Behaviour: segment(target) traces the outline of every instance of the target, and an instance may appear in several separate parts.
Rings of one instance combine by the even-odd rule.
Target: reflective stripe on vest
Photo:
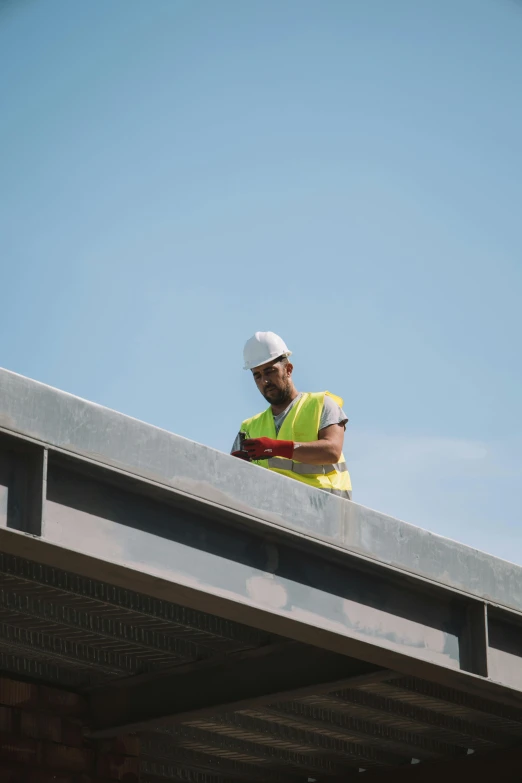
[[[347,472],[347,468],[346,463],[325,464],[317,465],[311,465],[297,462],[287,459],[278,457],[268,458],[268,467],[274,469],[291,471],[301,475],[313,475],[326,474],[334,472]]]

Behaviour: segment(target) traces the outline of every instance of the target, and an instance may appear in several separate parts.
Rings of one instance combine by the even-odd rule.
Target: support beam
[[[73,598],[75,606],[80,601],[93,611],[100,612],[105,611],[111,618],[117,613],[136,626],[151,626],[171,636],[179,636],[179,653],[188,658],[202,658],[214,653],[249,647],[257,647],[269,641],[268,635],[256,629],[203,612],[192,610],[184,606],[132,590],[129,583],[121,589],[102,580],[70,573],[54,563],[50,566],[8,554],[7,544],[0,539],[0,576],[21,592],[41,596],[42,590],[49,599],[56,602],[67,603]],[[62,564],[68,564],[76,553],[71,552],[60,557]],[[101,562],[96,570],[94,563],[91,571],[100,573]],[[42,550],[33,548],[35,555]]]
[[[478,703],[482,698],[500,704],[516,713],[520,708],[520,694],[513,688],[461,671],[434,664],[413,655],[401,654],[389,649],[381,649],[379,645],[348,637],[316,614],[312,619],[294,609],[292,613],[271,609],[247,598],[235,601],[229,592],[212,592],[205,581],[201,586],[193,578],[190,586],[182,584],[183,572],[157,571],[155,575],[147,573],[143,565],[143,553],[140,536],[132,536],[134,551],[140,552],[141,562],[130,557],[124,561],[115,551],[108,556],[106,538],[83,537],[79,527],[76,547],[85,549],[92,544],[96,545],[96,555],[71,548],[0,527],[0,559],[21,558],[31,571],[58,574],[63,589],[113,605],[126,606],[132,612],[138,611],[149,617],[168,620],[165,611],[174,607],[181,620],[201,614],[215,613],[220,624],[235,630],[239,625],[246,638],[271,638],[267,635],[278,634],[368,662],[376,668],[391,669],[404,675],[431,681],[468,694]],[[170,542],[154,537],[143,542],[154,548],[154,556],[165,559]],[[120,527],[115,532],[120,548],[129,544]],[[248,628],[242,623],[249,623],[258,629]],[[48,585],[47,576],[41,583]],[[307,590],[301,594],[306,598]],[[273,580],[270,587],[277,583]]]
[[[40,652],[27,649],[13,648],[2,646],[0,650],[0,670],[7,676],[13,676],[24,680],[37,681],[56,686],[62,689],[78,691],[108,679],[105,675],[100,675],[93,671],[90,676],[85,674],[85,669],[67,666],[62,663],[57,663],[55,659],[48,659],[42,656]]]
[[[157,759],[145,759],[142,768],[142,774],[165,778],[169,780],[178,778],[181,770],[186,771],[203,773],[207,775],[212,775],[212,783],[221,783],[220,778],[238,780],[242,783],[248,781],[254,783],[303,783],[303,775],[296,771],[293,775],[268,768],[266,765],[257,765],[231,759],[215,757],[187,749],[179,748],[175,760]],[[334,783],[330,779],[329,783]]]
[[[176,728],[170,735],[157,733],[141,738],[141,757],[171,761],[179,761],[179,749],[182,748],[209,755],[218,758],[237,758],[251,764],[276,766],[288,770],[289,774],[302,771],[320,776],[342,776],[351,773],[360,766],[364,766],[364,753],[361,747],[361,757],[354,754],[342,758],[329,755],[324,756],[304,753],[277,747],[264,745],[231,737],[224,738],[206,731],[182,726]]]
[[[328,695],[324,699],[324,705],[341,711],[346,715],[354,714],[363,715],[378,722],[386,722],[390,717],[400,721],[405,730],[425,733],[427,728],[431,738],[465,748],[489,750],[492,746],[506,744],[509,736],[492,728],[486,728],[461,719],[457,716],[446,715],[412,704],[406,699],[401,701],[376,693],[356,688]],[[381,684],[385,689],[387,684]]]
[[[110,650],[106,651],[101,651],[95,647],[72,639],[68,639],[39,630],[28,630],[11,623],[6,623],[0,614],[0,649],[14,651],[54,662],[58,666],[67,666],[92,669],[98,674],[104,674],[112,677],[132,674],[126,656]]]
[[[429,703],[431,708],[449,715],[458,715],[486,727],[501,731],[513,737],[513,742],[522,741],[522,721],[520,711],[520,695],[517,706],[488,699],[486,694],[479,696],[472,692],[457,689],[433,682],[411,677],[394,677],[392,682],[386,684],[384,690],[390,693],[396,693],[401,700],[421,700],[425,703]]]
[[[376,765],[399,765],[406,760],[408,764],[413,754],[410,747],[385,746],[380,740],[371,737],[359,729],[344,730],[338,726],[302,726],[290,721],[282,722],[281,715],[271,715],[266,707],[256,709],[224,714],[205,720],[190,722],[189,727],[201,727],[219,736],[229,737],[231,731],[258,744],[273,745],[275,740],[287,747],[309,753],[334,755],[359,760],[362,768]]]
[[[189,769],[179,764],[178,765],[145,760],[142,764],[141,768],[140,783],[237,783],[237,779],[230,777],[194,769]]]
[[[48,461],[48,450],[37,446],[15,443],[12,448],[8,439],[9,447],[8,453],[10,465],[8,487],[7,518],[7,527],[37,536],[42,536],[45,503]]]
[[[280,707],[263,707],[262,711],[276,721],[292,726],[309,729],[313,731],[329,733],[334,736],[338,734],[347,736],[356,735],[361,741],[378,742],[382,748],[401,756],[425,759],[438,758],[442,755],[454,756],[463,752],[461,748],[425,735],[390,726],[385,722],[365,719],[358,716],[353,717],[326,709],[314,708],[299,702],[290,702]]]
[[[33,591],[24,590],[24,585],[17,585],[15,590],[9,590],[10,581],[0,574],[0,618],[20,618],[24,624],[29,621],[33,627],[40,627],[44,623],[49,626],[52,634],[79,640],[94,647],[103,646],[115,641],[124,644],[126,648],[126,657],[132,658],[138,656],[142,662],[139,667],[149,660],[157,667],[161,664],[166,667],[189,661],[211,657],[211,651],[207,648],[156,630],[115,619],[113,614],[104,614],[102,605],[88,611],[71,602],[71,596],[65,596],[62,603],[52,600],[45,600]],[[123,670],[131,672],[134,667],[130,664],[125,666]]]
[[[501,781],[501,783],[520,783],[522,764],[522,748],[516,748],[496,750],[486,754],[469,755],[461,759],[439,762],[419,763],[406,768],[381,770],[377,771],[366,771],[361,779],[361,783],[463,783],[463,781],[473,781],[473,783],[492,783],[492,781]]]
[[[93,737],[99,737],[127,733],[164,722],[185,722],[220,712],[234,711],[261,702],[284,700],[317,691],[348,687],[354,677],[389,677],[390,673],[363,662],[317,648],[304,648],[293,643],[282,643],[229,656],[223,659],[182,666],[170,671],[117,682],[92,690],[90,697]]]
[[[127,484],[112,485],[105,474],[87,476],[53,459],[50,463],[46,525],[48,539],[73,547],[83,538],[86,522],[90,533],[83,552],[111,562],[111,579],[115,578],[114,565],[124,565],[143,575],[144,563],[152,563],[155,575],[171,580],[169,591],[173,599],[181,598],[186,605],[211,611],[220,616],[257,626],[273,634],[283,634],[317,646],[326,646],[321,637],[325,634],[335,634],[335,652],[367,660],[375,665],[412,672],[411,657],[423,668],[430,663],[460,674],[461,667],[459,638],[462,633],[468,600],[420,583],[413,590],[411,582],[366,565],[363,569],[328,556],[327,550],[293,548],[288,541],[277,544],[248,529],[225,525],[198,512],[177,506],[170,495],[150,497],[137,495]],[[133,529],[133,537],[122,536],[122,526]],[[474,661],[462,661],[470,669]],[[319,608],[311,614],[310,604]]]
[[[484,677],[488,677],[488,626],[487,605],[482,602],[472,602],[466,607],[465,616],[460,638],[461,654],[461,668]]]

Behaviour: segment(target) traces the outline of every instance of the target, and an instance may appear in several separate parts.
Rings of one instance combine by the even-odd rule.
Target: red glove
[[[292,459],[294,450],[294,442],[290,441],[278,440],[265,437],[254,439],[248,439],[244,441],[243,448],[248,454],[250,458],[254,460],[267,459],[271,457],[283,457],[288,459]]]
[[[232,456],[248,461],[250,461],[250,458],[247,452],[242,450],[238,450],[231,453]]]

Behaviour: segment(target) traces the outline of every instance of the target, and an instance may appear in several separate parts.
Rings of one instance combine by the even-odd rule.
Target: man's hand
[[[292,459],[294,448],[294,442],[290,441],[278,440],[265,437],[261,437],[256,439],[248,439],[243,442],[243,449],[248,453],[250,460],[256,460],[267,459],[271,457],[283,457],[288,459]]]
[[[238,450],[231,453],[231,455],[238,458],[246,461],[250,461],[250,458],[247,452],[242,450]]]

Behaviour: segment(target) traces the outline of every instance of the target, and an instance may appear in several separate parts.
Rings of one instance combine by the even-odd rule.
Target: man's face
[[[291,375],[293,367],[291,363],[278,361],[279,362],[270,362],[254,369],[252,373],[258,389],[268,402],[272,405],[280,405],[290,400],[292,387],[291,380]]]

